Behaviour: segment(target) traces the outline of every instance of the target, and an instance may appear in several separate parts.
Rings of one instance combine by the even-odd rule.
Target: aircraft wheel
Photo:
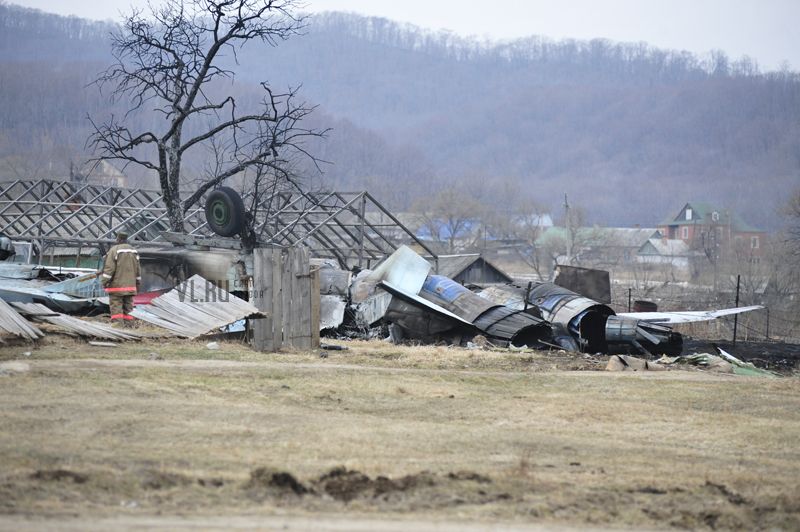
[[[209,194],[205,204],[205,214],[207,222],[214,233],[226,237],[230,237],[241,233],[244,228],[245,216],[245,209],[243,201],[240,195],[234,190],[229,187],[220,187]]]

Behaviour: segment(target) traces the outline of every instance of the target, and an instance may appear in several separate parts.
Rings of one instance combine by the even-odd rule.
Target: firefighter
[[[141,281],[140,265],[137,251],[127,243],[128,235],[124,232],[118,232],[116,240],[117,244],[110,248],[104,259],[104,265],[101,275],[101,283],[109,297],[111,323],[121,323],[126,324],[131,323],[134,318],[129,314],[133,309],[133,298],[140,287]]]

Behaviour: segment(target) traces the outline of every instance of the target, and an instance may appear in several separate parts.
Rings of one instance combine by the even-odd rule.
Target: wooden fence
[[[254,250],[253,293],[250,301],[267,317],[251,320],[253,333],[252,340],[255,349],[261,351],[277,351],[282,348],[309,349],[319,347],[320,294],[318,270],[310,268],[308,248],[303,247],[291,248],[259,248]]]

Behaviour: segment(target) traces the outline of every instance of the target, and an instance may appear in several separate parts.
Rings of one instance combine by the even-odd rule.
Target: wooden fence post
[[[271,306],[273,318],[273,330],[275,347],[275,351],[279,350],[283,345],[283,291],[282,280],[283,258],[283,250],[277,248],[273,248],[271,256],[271,262],[272,284],[273,288],[271,292],[272,300]]]
[[[255,248],[254,253],[254,259],[252,287],[252,302],[266,317],[249,320],[253,333],[253,347],[259,351],[275,351],[280,348],[280,342],[276,343],[274,315],[274,288],[273,277],[274,267],[273,254],[275,250],[271,248]]]
[[[321,306],[320,283],[320,272],[319,268],[310,269],[311,278],[310,297],[311,335],[311,349],[319,348],[320,344],[320,313]]]

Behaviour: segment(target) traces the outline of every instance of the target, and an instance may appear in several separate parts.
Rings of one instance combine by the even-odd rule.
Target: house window
[[[692,220],[692,210],[691,208],[687,208],[685,211],[685,220]]]
[[[689,228],[685,226],[683,227],[682,228],[682,239],[687,240],[689,237]]]
[[[713,212],[711,217],[713,222],[718,222],[719,220],[719,213],[716,211]]]
[[[759,237],[757,236],[752,236],[751,239],[751,249],[758,249],[759,247]]]

